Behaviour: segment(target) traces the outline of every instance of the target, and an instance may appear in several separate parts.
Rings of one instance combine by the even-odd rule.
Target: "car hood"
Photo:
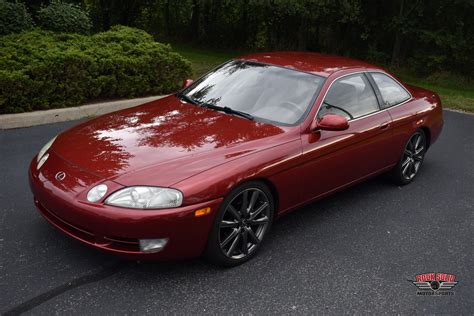
[[[64,132],[57,139],[51,148],[55,153],[67,161],[105,179],[113,180],[124,185],[158,185],[167,186],[229,160],[273,145],[286,134],[284,128],[229,115],[183,102],[174,96],[170,96],[139,106],[105,115],[83,123]]]

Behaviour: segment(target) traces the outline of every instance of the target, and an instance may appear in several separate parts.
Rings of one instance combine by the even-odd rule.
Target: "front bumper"
[[[186,258],[199,256],[203,251],[217,210],[223,198],[202,203],[170,209],[152,210],[138,210],[115,207],[98,203],[89,203],[82,201],[77,194],[65,192],[63,187],[58,186],[54,181],[41,176],[36,169],[36,161],[32,160],[29,171],[29,178],[30,186],[34,196],[34,203],[42,215],[54,226],[67,235],[97,249],[132,259],[149,259],[153,260]],[[169,238],[168,242],[164,249],[156,253],[141,252],[139,246],[139,239],[149,239],[152,238]],[[205,207],[209,207],[213,210],[208,216],[195,217],[195,210]]]

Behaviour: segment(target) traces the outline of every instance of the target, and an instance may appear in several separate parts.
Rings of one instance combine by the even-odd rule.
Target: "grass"
[[[199,77],[213,68],[225,62],[226,61],[242,54],[237,52],[227,51],[213,50],[201,48],[193,46],[186,44],[182,44],[172,43],[171,45],[173,49],[191,62],[193,70],[193,79],[197,78]]]
[[[431,90],[437,92],[440,96],[442,101],[443,107],[460,110],[468,112],[474,112],[474,82],[470,79],[460,77],[445,73],[434,74],[427,77],[419,77],[408,71],[398,69],[400,70],[393,70],[403,81],[409,84]]]
[[[440,73],[425,77],[421,77],[405,69],[390,69],[394,73],[406,83],[428,89],[436,92],[440,95],[444,107],[454,109],[470,112],[474,112],[474,82],[472,78],[465,78],[456,76],[446,73]],[[218,65],[230,59],[243,54],[243,52],[209,49],[186,44],[171,43],[172,48],[191,62],[194,74],[192,78],[197,78]]]

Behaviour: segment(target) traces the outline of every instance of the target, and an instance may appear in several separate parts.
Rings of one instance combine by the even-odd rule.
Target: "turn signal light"
[[[211,213],[211,208],[209,207],[205,207],[207,208],[200,209],[195,211],[195,216],[198,217],[207,215]]]

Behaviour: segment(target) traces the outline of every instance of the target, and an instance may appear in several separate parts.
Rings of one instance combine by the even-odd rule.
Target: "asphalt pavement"
[[[133,314],[190,314],[217,313],[250,314],[285,313],[352,314],[409,313],[472,314],[474,309],[474,115],[445,111],[445,127],[439,140],[430,149],[418,178],[409,186],[397,187],[382,176],[375,178],[291,213],[275,223],[261,251],[253,260],[236,268],[224,269],[212,266],[201,259],[164,263],[144,263],[125,261],[89,248],[57,232],[35,209],[28,185],[27,172],[29,162],[42,145],[59,132],[78,122],[68,122],[21,129],[0,130],[0,313],[13,314]],[[416,287],[409,281],[424,272],[455,273],[458,284],[452,289],[454,296],[418,296]]]

